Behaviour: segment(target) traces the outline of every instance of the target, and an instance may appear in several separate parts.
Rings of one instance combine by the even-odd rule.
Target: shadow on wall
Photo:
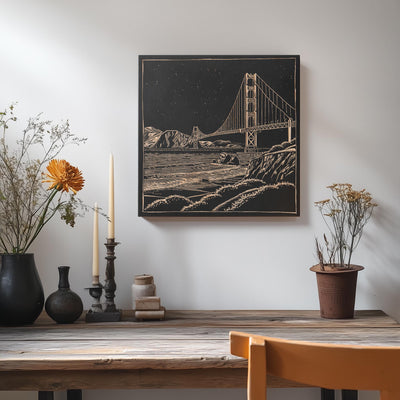
[[[370,263],[375,267],[367,270],[367,280],[371,293],[376,294],[376,303],[383,311],[390,315],[398,321],[400,321],[400,253],[392,250],[398,248],[397,243],[398,239],[397,235],[400,230],[400,217],[397,210],[380,205],[374,210],[374,220],[376,224],[376,228],[373,235],[367,232],[365,233],[364,237],[366,248],[372,249]],[[391,242],[387,242],[382,238],[390,238]]]
[[[151,244],[147,240],[143,240],[140,247],[140,265],[145,266],[145,270],[136,273],[148,273],[154,275],[155,282],[157,289],[157,295],[160,296],[164,306],[168,309],[181,309],[190,308],[185,293],[192,293],[195,299],[197,289],[195,277],[188,266],[192,257],[189,253],[190,247],[184,230],[179,223],[174,223],[169,219],[148,218],[144,223],[150,223],[154,230]],[[157,247],[157,252],[153,251]]]

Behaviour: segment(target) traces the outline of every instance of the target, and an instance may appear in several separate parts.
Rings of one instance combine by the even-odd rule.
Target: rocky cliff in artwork
[[[177,130],[165,130],[159,138],[154,147],[157,148],[188,148],[193,147],[193,141],[190,135],[185,134]]]
[[[296,149],[295,138],[291,142],[283,142],[282,144],[274,146],[266,152],[250,161],[245,178],[243,179],[258,179],[263,181],[267,184],[272,185],[285,182],[291,183],[295,183]]]
[[[144,128],[143,137],[144,149],[189,149],[196,148],[194,149],[217,148],[227,148],[238,147],[238,145],[234,145],[230,140],[222,140],[206,141],[207,136],[197,127],[194,127],[191,135],[180,132],[182,131],[172,129],[163,131],[150,126]]]
[[[145,148],[150,148],[155,147],[156,144],[163,133],[163,131],[153,127],[149,126],[150,127],[145,127],[143,133],[143,143]]]

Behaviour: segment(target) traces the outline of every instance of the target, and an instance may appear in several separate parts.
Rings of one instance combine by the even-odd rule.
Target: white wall
[[[353,260],[367,268],[359,276],[357,308],[380,308],[400,319],[400,285],[398,241],[400,230],[398,154],[400,141],[398,122],[400,83],[399,76],[400,1],[394,0],[245,0],[155,0],[151,1],[47,0],[1,0],[0,5],[1,60],[0,65],[0,108],[18,100],[17,114],[23,119],[43,111],[46,117],[54,120],[69,119],[74,132],[88,138],[88,144],[63,152],[66,159],[83,170],[87,182],[80,198],[91,205],[96,201],[107,210],[107,173],[109,152],[114,152],[116,178],[116,235],[121,244],[117,249],[116,274],[118,288],[116,302],[122,308],[130,307],[130,284],[137,273],[153,273],[163,304],[170,309],[317,309],[318,305],[315,278],[308,268],[315,262],[313,239],[324,228],[313,202],[327,197],[326,184],[345,181],[369,190],[380,205]],[[146,219],[137,217],[137,54],[301,54],[301,214],[300,218]],[[73,230],[54,218],[33,248],[47,296],[57,287],[57,265],[71,265],[70,286],[89,304],[89,299],[83,288],[90,283],[92,215],[86,215]],[[187,398],[244,399],[244,391],[119,392],[119,398]],[[106,399],[109,393],[86,392],[84,398]],[[15,394],[18,399],[35,398],[33,393]],[[101,237],[106,237],[106,223],[101,223]],[[275,391],[274,399],[284,398],[282,392]],[[0,399],[11,398],[11,394],[0,393]],[[312,398],[318,399],[318,391],[311,390]],[[300,390],[295,398],[307,398]]]

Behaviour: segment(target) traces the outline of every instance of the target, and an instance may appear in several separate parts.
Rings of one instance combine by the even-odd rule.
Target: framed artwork
[[[139,56],[139,216],[298,216],[300,192],[299,116],[300,112],[300,59],[299,55],[271,56],[152,56]]]

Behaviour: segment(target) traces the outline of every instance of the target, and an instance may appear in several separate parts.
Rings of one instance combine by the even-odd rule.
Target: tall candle
[[[109,167],[109,205],[108,216],[109,220],[108,225],[108,237],[106,238],[113,239],[115,238],[114,215],[114,163],[113,156],[114,155],[110,154]]]
[[[98,284],[99,282],[99,249],[98,226],[98,206],[96,202],[94,205],[93,229],[93,246],[92,269],[92,277],[93,275],[92,282],[94,284]]]

